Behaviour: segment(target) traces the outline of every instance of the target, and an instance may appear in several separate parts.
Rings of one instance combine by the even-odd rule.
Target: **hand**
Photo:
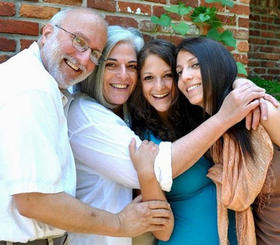
[[[141,172],[143,174],[154,175],[154,162],[159,150],[159,149],[158,145],[157,145],[151,141],[144,140],[138,148],[137,150],[136,147],[136,142],[134,138],[133,138],[129,145],[130,156],[134,165],[135,168],[138,174]]]
[[[120,231],[119,236],[134,237],[148,231],[156,231],[164,229],[169,223],[172,215],[171,211],[170,206],[166,201],[151,201],[141,202],[141,196],[138,196],[135,200],[126,207],[119,213],[117,214],[119,219],[120,227]]]
[[[261,119],[263,120],[267,120],[268,116],[268,112],[267,103],[266,104],[264,100],[266,100],[272,103],[274,107],[278,108],[277,107],[279,106],[279,102],[272,96],[268,94],[265,94],[263,98],[264,99],[260,99],[260,106],[255,108],[255,109],[246,116],[246,127],[249,131],[251,128],[256,129]],[[256,85],[256,84],[249,80],[248,79],[240,78],[241,79],[237,79],[234,81],[233,88],[237,88],[245,84],[257,88],[261,88]]]
[[[247,114],[257,107],[260,103],[259,98],[263,97],[265,93],[265,90],[256,86],[252,86],[249,82],[239,86],[232,91],[230,93],[225,99],[218,113],[219,117],[223,122],[229,126],[231,126],[237,123],[243,119]]]

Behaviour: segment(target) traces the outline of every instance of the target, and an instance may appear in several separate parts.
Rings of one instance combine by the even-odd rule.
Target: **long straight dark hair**
[[[207,108],[209,116],[213,115],[218,112],[225,98],[232,90],[232,86],[237,74],[237,68],[236,63],[229,51],[224,46],[218,42],[213,40],[201,37],[186,38],[177,46],[177,55],[182,50],[190,52],[198,59],[201,75],[203,87],[203,108]],[[253,158],[254,151],[250,139],[250,134],[245,126],[245,120],[243,120],[226,131],[236,140],[236,141],[241,147],[243,153]],[[204,109],[205,120],[207,118],[207,114]]]

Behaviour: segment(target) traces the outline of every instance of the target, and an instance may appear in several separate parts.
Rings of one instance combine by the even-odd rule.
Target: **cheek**
[[[148,100],[149,99],[148,94],[149,96],[149,90],[150,90],[148,85],[146,83],[142,83],[142,91],[144,98]]]
[[[134,90],[138,81],[137,77],[137,73],[133,73],[132,75],[131,73],[131,79],[132,83],[131,81],[132,85],[131,88],[132,86],[132,92]]]
[[[184,84],[180,78],[178,82],[178,87],[181,92],[184,92],[183,88]]]

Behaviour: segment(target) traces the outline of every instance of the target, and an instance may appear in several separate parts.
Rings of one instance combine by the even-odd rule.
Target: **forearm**
[[[152,173],[138,173],[138,176],[140,184],[141,189],[142,199],[143,201],[156,200],[161,200],[166,201],[166,198],[164,192],[162,191],[160,186],[155,176],[153,171],[150,172]],[[172,233],[174,225],[174,220],[173,213],[169,222],[164,228],[163,230],[158,231],[154,231],[153,234],[157,239],[166,241],[167,239],[168,241]]]
[[[223,122],[217,114],[207,120],[194,130],[185,136],[176,141],[172,145],[172,174],[174,178],[181,174],[188,169],[193,166],[206,151],[220,138],[231,125],[227,122]]]
[[[50,194],[34,193],[27,193],[21,194],[14,195],[14,200],[19,211],[22,215],[64,230],[79,233],[91,233],[103,235],[119,236],[120,224],[117,215],[98,209],[89,206],[65,193]]]

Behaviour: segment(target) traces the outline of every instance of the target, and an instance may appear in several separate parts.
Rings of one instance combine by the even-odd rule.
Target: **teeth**
[[[198,84],[195,84],[197,85],[194,85],[188,88],[187,91],[188,92],[189,92],[202,85]]]
[[[154,97],[158,98],[162,98],[168,95],[168,93],[163,94],[153,95]]]
[[[126,88],[129,86],[126,84],[111,84],[112,87],[122,89]]]
[[[79,70],[79,67],[74,64],[68,60],[64,61],[73,69],[77,71]]]

